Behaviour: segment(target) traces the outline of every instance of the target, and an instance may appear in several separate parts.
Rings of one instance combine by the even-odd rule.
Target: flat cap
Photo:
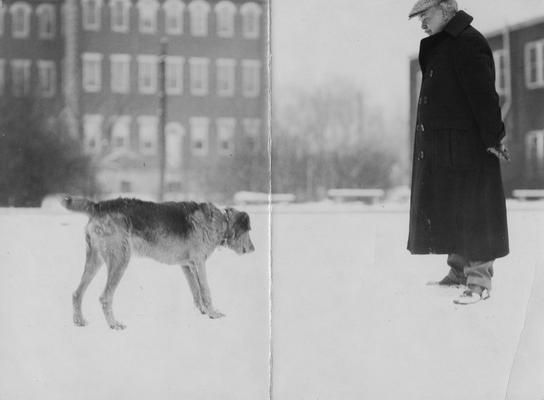
[[[409,19],[425,11],[430,8],[439,4],[445,0],[418,0],[414,5],[409,14]]]

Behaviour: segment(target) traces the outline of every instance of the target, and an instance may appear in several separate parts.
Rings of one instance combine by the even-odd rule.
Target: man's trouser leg
[[[465,267],[464,272],[467,278],[467,285],[477,285],[491,291],[492,287],[492,283],[491,283],[494,271],[493,272],[493,267],[494,259],[489,261],[469,261]]]
[[[468,265],[468,260],[462,256],[458,254],[453,253],[448,255],[447,263],[450,267],[450,270],[448,274],[442,281],[446,280],[454,284],[466,284],[467,279],[465,273],[465,269]]]

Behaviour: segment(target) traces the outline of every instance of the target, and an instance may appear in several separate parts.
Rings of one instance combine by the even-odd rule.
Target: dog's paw
[[[195,307],[199,310],[201,314],[207,314],[208,312],[207,308],[202,304],[198,303],[199,304],[195,303]]]
[[[208,314],[209,318],[214,319],[222,318],[226,315],[216,310],[212,310],[208,312]]]
[[[73,321],[76,326],[83,327],[87,325],[89,323],[81,316],[74,316]]]
[[[116,330],[122,330],[126,328],[126,325],[123,324],[117,321],[113,322],[115,323],[110,324],[110,328]]]

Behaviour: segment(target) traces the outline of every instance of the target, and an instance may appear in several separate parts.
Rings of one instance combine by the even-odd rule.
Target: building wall
[[[53,0],[38,2],[15,1],[7,0],[0,10],[0,17],[2,28],[0,32],[0,67],[3,71],[3,78],[0,82],[0,97],[4,100],[19,98],[31,95],[37,100],[37,105],[45,111],[54,114],[60,113],[62,106],[62,63],[64,51],[62,44],[61,9],[61,1]],[[14,64],[18,63],[18,60],[29,62],[28,87],[28,94],[17,93],[13,83],[16,75]],[[43,62],[51,62],[53,66],[52,92],[44,93],[39,90],[40,79],[39,74],[39,65]],[[51,35],[46,37],[40,36],[38,29],[40,17],[38,13],[45,5],[50,6],[54,17],[54,22],[50,31]],[[27,31],[22,37],[15,32],[16,10],[22,8],[28,10]]]
[[[141,33],[138,28],[138,3],[130,3],[130,27],[127,33],[112,32],[110,26],[111,11],[107,2],[103,3],[101,15],[101,28],[97,31],[81,30],[80,53],[96,53],[102,55],[101,71],[102,79],[101,89],[95,93],[90,93],[81,87],[81,115],[103,116],[103,133],[102,148],[98,155],[106,155],[112,151],[111,132],[117,114],[130,116],[130,142],[129,151],[139,152],[138,118],[142,116],[158,116],[159,101],[157,92],[142,94],[138,89],[138,57],[142,55],[159,55],[161,51],[161,37],[167,37],[166,56],[184,57],[182,94],[167,95],[167,123],[178,123],[183,133],[180,145],[181,163],[178,169],[178,178],[184,190],[199,192],[213,190],[210,186],[215,175],[224,173],[224,167],[236,151],[245,151],[244,119],[257,119],[261,121],[257,139],[264,147],[266,140],[266,93],[267,73],[266,8],[261,2],[260,31],[257,39],[242,38],[240,9],[246,1],[238,1],[234,3],[237,11],[235,15],[235,32],[233,37],[223,38],[216,35],[216,15],[214,11],[215,2],[209,2],[208,35],[204,37],[192,36],[188,2],[184,6],[183,34],[171,35],[164,32],[164,10],[160,6],[157,13],[157,31],[153,33]],[[109,57],[113,54],[127,54],[130,58],[130,88],[128,93],[112,93],[109,70],[110,66]],[[217,96],[216,59],[226,58],[235,60],[235,91],[232,97]],[[241,92],[243,60],[258,60],[261,64],[259,94],[255,97],[246,97]],[[207,94],[200,96],[191,94],[191,61],[195,58],[205,58],[209,60]],[[206,118],[209,124],[207,150],[202,156],[192,149],[193,135],[190,121],[194,118]],[[222,118],[234,118],[235,129],[230,152],[218,152],[218,140],[217,121]],[[157,168],[158,162],[156,154],[141,154],[141,169]],[[115,187],[105,189],[115,191]],[[230,178],[226,176],[219,180]]]
[[[263,185],[257,176],[245,181],[232,171],[236,164],[245,159],[261,165],[268,165],[265,152],[267,140],[267,57],[268,51],[267,2],[262,0],[234,0],[229,2],[213,0],[175,0],[183,9],[182,32],[178,34],[166,32],[164,1],[128,0],[129,25],[127,31],[119,32],[112,28],[112,0],[34,0],[18,1],[8,0],[0,12],[3,27],[0,34],[0,67],[4,66],[4,84],[0,97],[9,98],[14,75],[11,71],[12,60],[28,60],[30,67],[28,96],[37,97],[41,107],[54,115],[66,116],[73,134],[80,138],[83,145],[96,161],[104,192],[141,191],[156,187],[159,167],[159,89],[158,75],[152,78],[157,87],[148,94],[139,90],[140,57],[156,56],[152,63],[157,63],[163,49],[167,58],[183,58],[182,93],[166,92],[166,132],[178,132],[167,137],[167,188],[201,195],[209,193],[251,189],[252,185]],[[218,95],[216,62],[219,58],[235,61],[234,93],[228,97]],[[34,92],[39,85],[38,65],[40,60],[54,61],[56,77],[54,95],[42,98]],[[129,58],[128,91],[117,94],[112,87],[111,58],[120,56]],[[200,57],[208,60],[208,91],[204,94],[191,93],[191,63]],[[54,35],[46,40],[38,37],[38,11],[45,3],[54,6],[55,20]],[[245,96],[241,89],[244,78],[241,67],[248,61],[261,63],[258,72],[258,94]],[[24,39],[11,36],[12,9],[22,8],[29,10],[29,33]],[[192,33],[190,10],[198,1],[207,8],[207,35],[199,36]],[[243,9],[248,8],[260,8],[258,36],[249,38],[242,36]],[[234,34],[224,38],[217,32],[218,20],[215,7],[225,7],[234,11]],[[140,4],[156,4],[156,30],[151,33],[140,32],[139,26]],[[100,86],[89,91],[86,59],[100,57]],[[98,28],[94,29],[86,23],[88,5],[93,2],[101,3]],[[117,147],[119,126],[126,123],[128,130],[127,146]],[[195,119],[208,123],[207,140],[201,141]],[[206,143],[203,150],[195,149],[195,143]],[[168,43],[161,47],[163,37]],[[144,142],[155,144],[149,148]],[[140,129],[140,122],[146,126]]]

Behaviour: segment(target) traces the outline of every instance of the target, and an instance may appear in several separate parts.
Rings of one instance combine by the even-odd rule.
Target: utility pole
[[[164,201],[166,164],[166,143],[165,132],[167,113],[166,79],[166,59],[168,38],[164,37],[160,38],[160,47],[158,79],[159,89],[159,103],[158,112],[159,116],[158,127],[158,140],[159,162],[159,171],[160,175],[159,180],[158,202]]]

